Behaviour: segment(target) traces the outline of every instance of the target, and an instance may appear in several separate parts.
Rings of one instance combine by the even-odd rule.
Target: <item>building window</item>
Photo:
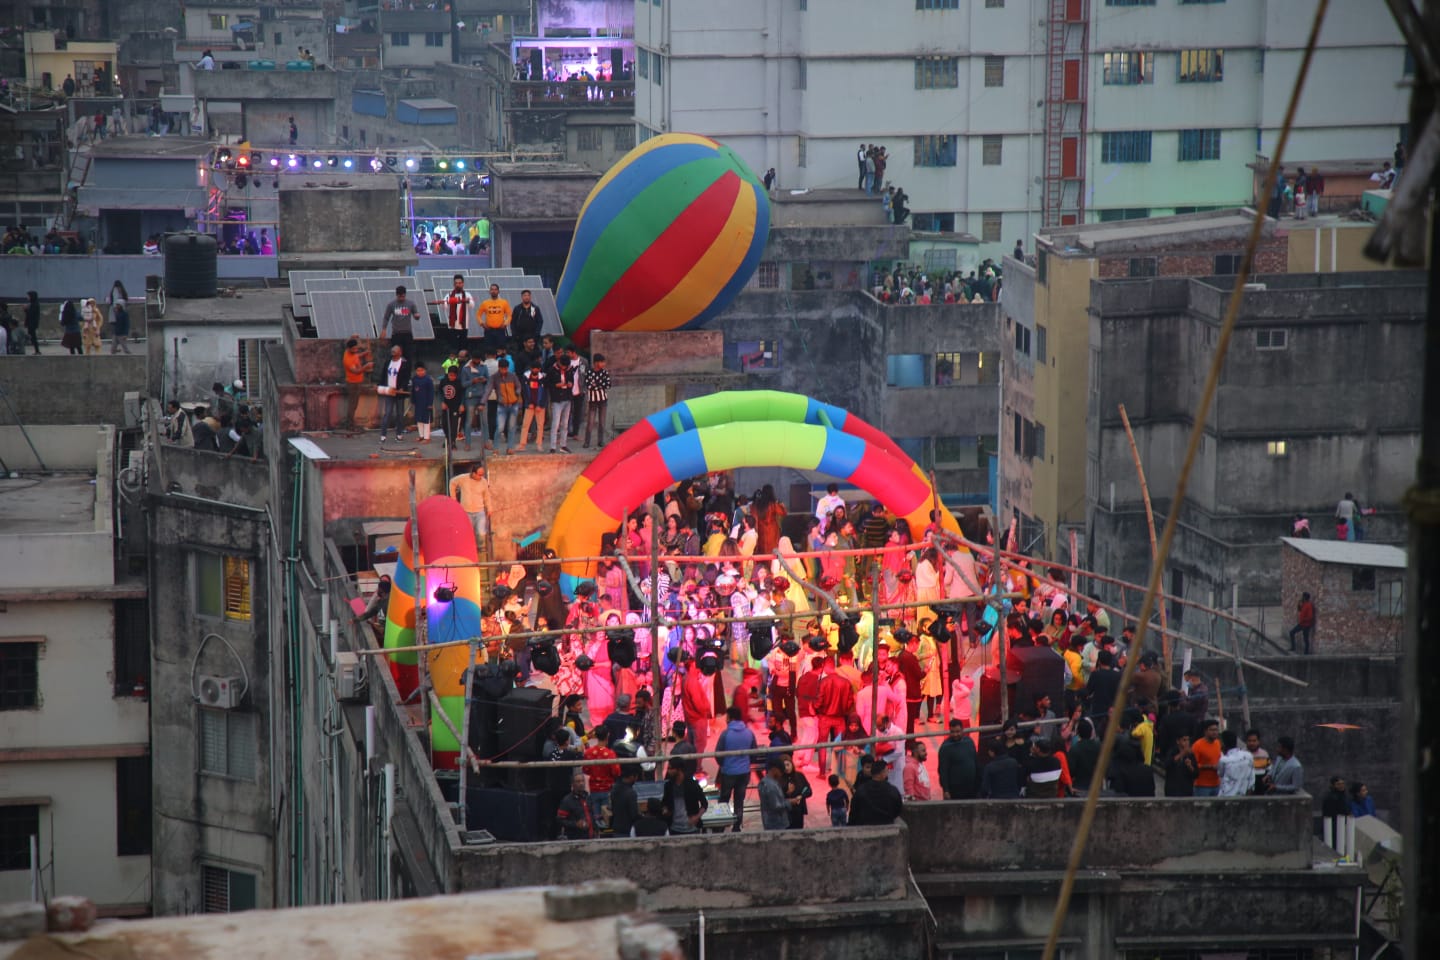
[[[34,709],[41,705],[38,685],[38,661],[40,657],[42,644],[37,640],[6,640],[0,640],[0,710]]]
[[[629,124],[614,127],[614,143],[616,151],[628,151],[634,148],[636,141],[635,127]]]
[[[1129,258],[1128,276],[1132,278],[1141,278],[1158,276],[1158,260],[1154,257]]]
[[[951,212],[932,212],[928,213],[912,213],[912,226],[914,230],[921,232],[955,232],[955,214]],[[949,251],[952,255],[951,260],[954,260],[953,251]],[[936,251],[927,251],[927,256],[931,253]]]
[[[1156,0],[1105,0],[1105,6],[1116,7],[1151,6],[1155,5]]]
[[[806,137],[797,137],[797,166],[804,169],[807,165],[808,157],[808,143]]]
[[[1288,330],[1281,328],[1270,328],[1268,329],[1256,329],[1255,334],[1255,340],[1256,348],[1262,350],[1279,350],[1286,349],[1288,345]]]
[[[1151,131],[1121,131],[1102,133],[1101,150],[1101,163],[1149,163],[1151,159],[1151,149],[1152,135]]]
[[[1378,585],[1377,599],[1379,616],[1399,618],[1404,616],[1404,598],[1403,593],[1404,581],[1396,579],[1383,582]]]
[[[1043,364],[1047,362],[1048,350],[1048,333],[1047,328],[1043,325],[1037,324],[1035,328],[1035,360],[1039,363]]]
[[[954,167],[957,163],[958,137],[953,135],[929,135],[914,137],[914,167]]]
[[[934,365],[934,386],[963,386],[994,385],[998,380],[998,365],[996,353],[958,352],[943,352],[935,354]]]
[[[1004,58],[1000,56],[985,56],[984,61],[984,86],[998,88],[1004,86]]]
[[[638,52],[637,68],[639,77],[645,79],[649,79],[649,61],[650,55],[648,50],[641,48]]]
[[[742,340],[737,342],[737,364],[741,372],[780,370],[779,341],[771,339],[764,340]]]
[[[202,913],[231,913],[255,909],[257,905],[257,877],[253,874],[230,870],[208,865],[202,865]]]
[[[1221,131],[1217,129],[1187,129],[1180,131],[1179,146],[1179,160],[1183,162],[1194,161],[1219,160],[1221,156]]]
[[[1003,156],[1003,137],[999,135],[984,135],[982,139],[982,165],[1001,165]]]
[[[443,47],[445,43],[445,32],[425,32],[425,46],[430,47]]]
[[[597,127],[582,127],[577,129],[577,149],[583,151],[597,151],[603,148],[603,142],[602,138],[603,128]]]
[[[116,601],[114,607],[114,692],[117,697],[145,696],[148,692],[150,676],[150,652],[148,610],[147,600],[142,599]]]
[[[1221,254],[1214,257],[1214,274],[1219,275],[1237,275],[1244,258],[1239,254]]]
[[[1005,5],[1005,0],[985,0],[985,7],[988,9],[1003,9]]]
[[[30,865],[30,837],[38,837],[40,824],[40,806],[33,804],[0,805],[0,871],[28,870]]]
[[[1223,78],[1223,49],[1191,49],[1179,51],[1178,60],[1178,83],[1206,83],[1221,82]]]
[[[1372,567],[1352,567],[1352,591],[1376,591],[1376,570]]]
[[[937,467],[942,466],[964,469],[975,469],[980,465],[979,454],[979,438],[975,436],[938,436],[933,438],[933,462]]]
[[[915,62],[915,89],[958,88],[959,57],[934,56],[917,58]]]
[[[890,387],[903,388],[918,388],[932,385],[931,356],[924,354],[895,354],[886,356],[886,385]]]
[[[251,619],[250,563],[246,559],[223,555],[197,552],[194,557],[196,612],[198,616],[247,622]]]
[[[1407,47],[1404,51],[1404,59],[1402,69],[1402,77],[1413,77],[1415,72],[1415,59],[1412,51]]]
[[[1016,455],[1026,459],[1044,458],[1044,427],[1029,420],[1016,413],[1014,419],[1015,434],[1013,447]]]
[[[408,47],[410,42],[410,34],[407,32],[392,32],[390,35],[390,42],[392,46],[399,47]]]
[[[1224,3],[1226,0],[1179,0],[1180,5],[1189,5],[1212,4]]]
[[[915,0],[916,3],[915,10],[950,10],[959,9],[959,0]]]
[[[1113,222],[1148,218],[1150,214],[1150,208],[1112,208],[1098,211],[1098,222]]]
[[[778,263],[772,262],[762,262],[759,266],[757,272],[757,286],[761,289],[780,289],[780,271]]]
[[[202,772],[251,782],[255,779],[256,749],[255,714],[235,710],[200,708],[200,747]]]
[[[799,58],[796,62],[796,67],[795,90],[807,90],[808,76],[807,61]]]
[[[212,14],[209,15],[210,30],[215,31],[223,31],[228,29],[229,23],[229,19],[228,15],[222,14]]]
[[[663,86],[664,80],[664,58],[659,53],[653,55],[652,73],[654,82],[658,86]]]
[[[932,248],[924,252],[924,264],[927,275],[957,270],[957,251],[953,249]]]
[[[1014,345],[1016,353],[1030,356],[1032,351],[1032,333],[1031,328],[1017,322],[1014,326]]]
[[[1288,456],[1287,441],[1281,440],[1266,441],[1266,450],[1267,456],[1274,458],[1282,458]]]
[[[1002,214],[998,212],[983,212],[982,217],[981,242],[1000,242],[1002,237]]]
[[[116,758],[116,816],[117,856],[143,856],[152,853],[151,792],[151,757],[144,756]]]

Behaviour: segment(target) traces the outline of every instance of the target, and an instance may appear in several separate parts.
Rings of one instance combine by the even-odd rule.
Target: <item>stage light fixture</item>
[[[442,159],[437,162],[438,169],[443,170],[447,170],[449,166],[447,160]]]
[[[464,160],[457,160],[455,163],[455,168],[460,171],[466,170],[466,165]]]
[[[248,179],[245,173],[237,173],[235,176],[235,184],[237,188],[242,189],[246,188],[248,184]]]
[[[387,155],[384,161],[385,165],[392,168],[397,165],[398,159],[395,155]]]
[[[216,152],[216,163],[221,164],[228,163],[231,159],[232,155],[230,149],[222,148]]]
[[[334,155],[330,155],[326,161],[329,167],[336,167],[339,163],[339,158]]]
[[[272,187],[278,190],[280,183],[278,176],[272,181]]]
[[[748,625],[750,655],[752,659],[763,660],[771,651],[774,645],[773,632],[776,622],[772,620],[763,620],[761,621],[752,621]]]
[[[781,642],[780,647],[781,651],[788,657],[797,657],[801,651],[801,646],[794,638],[788,638]]]
[[[298,157],[294,154],[289,154],[287,161],[287,166],[292,169],[297,167],[303,163],[303,157]]]
[[[634,631],[630,629],[612,631],[607,637],[607,652],[613,664],[623,668],[627,668],[633,665],[638,657]]]
[[[582,672],[586,672],[594,667],[594,660],[586,654],[581,654],[575,658],[574,663],[575,667]]]
[[[317,169],[324,167],[324,162],[321,158],[317,158],[312,161],[312,166]]]
[[[857,622],[853,616],[838,621],[838,635],[837,648],[840,653],[848,653],[858,644],[859,640]]]
[[[378,158],[374,158],[370,160],[370,167],[372,171],[377,173],[384,170],[384,163]]]
[[[442,583],[436,587],[433,593],[433,597],[437,602],[446,603],[453,602],[455,595],[455,585],[452,583]]]
[[[561,664],[560,658],[553,639],[548,637],[532,639],[527,642],[532,667],[548,676],[555,676],[559,671]]]
[[[270,168],[278,168],[281,162],[278,157],[272,156],[269,161]]]
[[[342,165],[345,169],[353,169],[354,165],[354,159],[348,157],[343,160]]]
[[[407,158],[405,162],[405,166],[407,170],[414,170],[417,165],[417,159],[413,158]]]
[[[250,166],[251,160],[249,156],[245,155],[240,155],[236,161],[237,165],[242,168],[247,168]]]

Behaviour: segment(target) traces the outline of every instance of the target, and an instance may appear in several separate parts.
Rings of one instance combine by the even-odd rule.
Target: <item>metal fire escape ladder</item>
[[[1044,140],[1045,163],[1042,217],[1044,226],[1078,223],[1083,221],[1087,117],[1089,0],[1050,0],[1046,47],[1047,69]]]

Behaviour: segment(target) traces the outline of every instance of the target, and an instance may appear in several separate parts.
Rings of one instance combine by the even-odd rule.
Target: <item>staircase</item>
[[[78,189],[86,184],[93,157],[90,143],[80,143],[71,151],[64,186],[64,194],[61,208],[52,222],[51,228],[56,231],[68,231],[73,223],[78,203]]]

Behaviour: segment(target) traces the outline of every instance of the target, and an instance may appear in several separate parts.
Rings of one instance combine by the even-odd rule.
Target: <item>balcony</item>
[[[584,109],[629,111],[633,109],[634,81],[604,83],[573,81],[515,81],[510,84],[507,110],[575,110]]]

